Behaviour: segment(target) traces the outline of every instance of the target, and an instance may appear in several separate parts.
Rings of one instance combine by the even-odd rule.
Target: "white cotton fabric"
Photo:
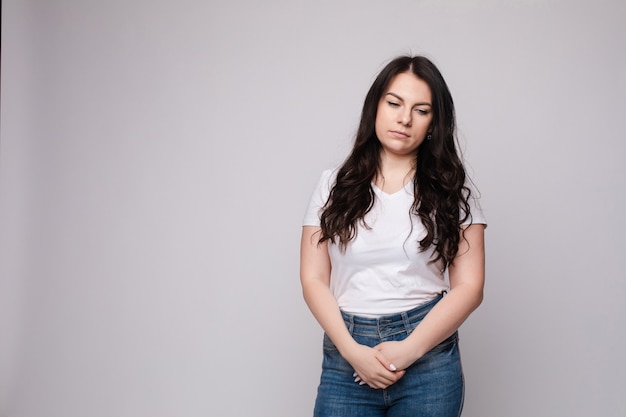
[[[372,183],[375,199],[374,205],[364,219],[369,229],[359,223],[356,236],[347,246],[345,252],[341,251],[339,245],[329,242],[328,249],[331,265],[330,289],[337,301],[340,309],[348,313],[368,317],[376,317],[410,310],[431,300],[448,288],[441,270],[442,263],[430,263],[434,250],[433,246],[420,252],[419,241],[427,234],[418,216],[409,212],[414,199],[413,185],[410,181],[404,188],[393,194],[386,194]],[[303,221],[303,226],[320,226],[321,207],[326,203],[331,188],[334,184],[337,170],[326,170],[322,174],[316,189],[312,196]],[[477,199],[470,198],[471,217],[463,224],[487,224]]]

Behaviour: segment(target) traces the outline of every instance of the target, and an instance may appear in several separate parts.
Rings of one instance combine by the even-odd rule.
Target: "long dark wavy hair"
[[[364,217],[372,208],[375,198],[371,184],[378,172],[380,164],[381,145],[375,132],[375,124],[379,102],[394,77],[400,73],[411,72],[429,85],[432,97],[432,120],[430,129],[431,139],[423,141],[416,151],[415,174],[413,181],[415,198],[411,208],[412,212],[418,215],[428,234],[418,242],[422,251],[434,244],[434,257],[431,262],[442,262],[443,270],[451,264],[457,254],[462,236],[461,225],[471,216],[468,202],[471,192],[466,185],[466,172],[456,149],[455,114],[452,96],[440,72],[430,60],[421,56],[401,56],[388,63],[377,77],[367,93],[363,107],[360,122],[352,151],[338,171],[336,180],[321,214],[321,232],[319,243],[329,240],[334,243],[338,242],[343,251],[356,234],[358,222],[364,224]]]

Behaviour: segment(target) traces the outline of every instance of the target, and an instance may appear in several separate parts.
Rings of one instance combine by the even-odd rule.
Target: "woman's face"
[[[432,120],[432,101],[430,88],[426,83],[410,72],[397,74],[392,80],[379,102],[375,124],[375,131],[385,153],[400,156],[414,155],[417,148],[424,140],[429,131]]]

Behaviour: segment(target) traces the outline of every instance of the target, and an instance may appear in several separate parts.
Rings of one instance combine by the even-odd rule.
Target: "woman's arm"
[[[346,327],[335,299],[330,290],[330,277],[331,265],[328,253],[327,241],[318,245],[320,227],[304,226],[301,240],[300,275],[304,298],[309,308],[326,333],[333,342],[341,354],[352,366],[362,381],[373,388],[385,388],[395,382],[403,376],[404,372],[393,372],[394,367],[384,354],[373,348],[358,344],[352,337]]]
[[[448,294],[436,304],[415,329],[408,338],[400,342],[386,342],[375,347],[380,351],[400,369],[405,369],[437,345],[454,333],[467,318],[480,304],[483,298],[485,267],[484,240],[484,224],[474,224],[467,227],[459,244],[459,251],[452,264],[449,268],[450,290]]]

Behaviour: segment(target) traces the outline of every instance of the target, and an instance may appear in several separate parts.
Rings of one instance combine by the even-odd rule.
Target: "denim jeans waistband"
[[[426,303],[408,311],[374,318],[369,318],[351,314],[341,311],[345,323],[351,334],[356,334],[366,336],[378,336],[384,338],[394,334],[407,331],[409,334],[434,306],[443,298],[443,294],[441,294]]]

